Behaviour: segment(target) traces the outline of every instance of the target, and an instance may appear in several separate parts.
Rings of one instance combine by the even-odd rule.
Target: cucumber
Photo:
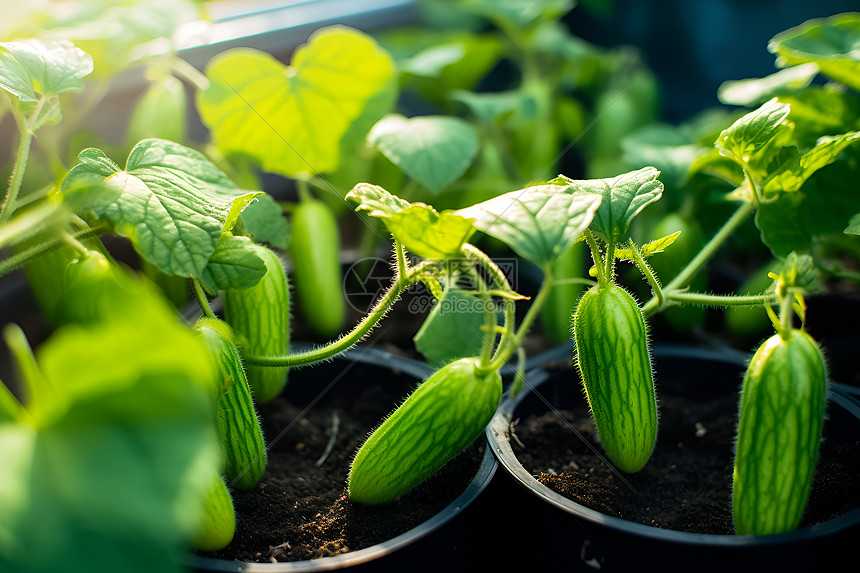
[[[339,237],[336,221],[330,209],[322,202],[315,200],[303,200],[294,210],[292,216],[292,234],[290,250],[298,299],[309,326],[321,336],[330,337],[338,333],[342,327],[345,319],[345,299],[343,291],[343,280],[339,258],[340,254]]]
[[[218,367],[219,377],[223,384],[219,394],[217,408],[217,420],[225,462],[224,473],[231,486],[242,489],[253,489],[262,478],[267,462],[267,452],[262,431],[238,350],[234,344],[232,331],[225,322],[215,319],[202,318],[198,322],[195,329],[203,338]]]
[[[762,535],[792,531],[799,524],[810,492],[821,439],[826,401],[826,367],[821,351],[815,341],[803,330],[791,330],[785,337],[777,334],[766,340],[757,350],[750,362],[743,382],[733,478],[732,506],[735,532],[740,535]]]
[[[655,392],[646,325],[641,310],[632,296],[618,285],[595,285],[582,296],[574,316],[574,334],[578,367],[598,434],[606,454],[619,469],[631,473],[639,471],[649,459],[656,443],[658,421]]]
[[[224,291],[224,315],[226,322],[234,329],[241,352],[246,355],[277,356],[283,355],[289,351],[290,324],[289,320],[290,304],[288,281],[279,257],[271,250],[260,245],[253,245],[254,250],[264,261],[267,271],[258,284],[247,289]],[[255,400],[259,403],[269,402],[281,392],[287,382],[288,367],[261,367],[248,365],[246,375]]]
[[[191,540],[194,548],[201,551],[215,551],[225,548],[232,540],[235,534],[236,523],[235,512],[231,495],[221,476],[216,476],[204,500],[204,516],[202,522]]]
[[[348,492],[351,500],[362,504],[377,504],[391,501],[426,479],[444,464],[467,446],[481,433],[496,411],[501,397],[502,387],[501,379],[497,371],[479,377],[475,370],[477,358],[464,358],[451,363],[439,369],[416,389],[367,439],[359,449],[353,461],[348,478]]]

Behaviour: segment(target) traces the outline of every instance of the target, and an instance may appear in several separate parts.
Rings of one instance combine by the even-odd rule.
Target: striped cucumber
[[[235,534],[236,523],[235,512],[231,495],[223,479],[219,476],[215,476],[204,500],[204,514],[202,522],[191,540],[193,547],[202,551],[216,551],[224,548],[231,542]]]
[[[814,340],[803,330],[791,330],[784,336],[777,334],[762,343],[750,361],[743,383],[733,479],[732,507],[736,534],[761,535],[789,531],[797,528],[809,495],[822,433],[826,398],[826,369],[822,353]]]
[[[501,378],[496,370],[481,377],[476,371],[476,358],[465,358],[450,363],[438,370],[424,382],[371,434],[358,451],[352,463],[348,481],[349,496],[353,501],[366,504],[377,504],[393,500],[424,480],[473,441],[482,431],[497,410],[502,390]]]
[[[198,322],[195,329],[203,338],[210,352],[217,363],[219,375],[223,385],[219,393],[217,409],[217,420],[225,462],[225,474],[230,485],[242,489],[253,489],[262,478],[267,462],[267,453],[261,427],[238,351],[233,341],[233,332],[225,322],[215,319],[202,318]]]
[[[639,471],[649,459],[656,443],[658,419],[655,393],[646,326],[641,310],[631,295],[615,284],[594,286],[580,299],[574,319],[574,337],[576,345],[578,367],[600,440],[608,457],[620,469],[629,473]]]
[[[264,260],[267,271],[257,285],[244,290],[227,290],[224,294],[224,317],[235,333],[242,352],[251,355],[284,355],[289,349],[289,324],[290,302],[288,281],[280,259],[273,251],[260,245],[254,245],[255,252]],[[245,371],[255,399],[259,403],[267,403],[279,394],[287,382],[288,368],[249,366]]]

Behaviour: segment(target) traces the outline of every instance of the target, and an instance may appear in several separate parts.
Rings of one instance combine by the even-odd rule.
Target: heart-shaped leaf
[[[743,116],[722,132],[715,143],[720,153],[733,159],[742,166],[746,165],[754,154],[764,148],[780,131],[788,127],[784,122],[790,111],[790,106],[779,102],[775,97],[757,109]]]
[[[352,123],[361,115],[369,101],[386,87],[394,72],[391,58],[368,36],[356,30],[338,26],[321,30],[312,35],[308,43],[295,51],[291,65],[286,66],[264,52],[241,48],[224,52],[212,59],[205,70],[211,86],[198,93],[198,107],[203,121],[211,130],[214,143],[222,153],[240,152],[255,157],[265,170],[289,176],[331,172],[339,166],[341,141]]]
[[[66,41],[47,41],[31,39],[27,40],[0,43],[0,87],[14,95],[21,101],[36,101],[43,97],[48,98],[70,91],[80,91],[83,87],[82,79],[93,71],[93,60],[87,53]]]
[[[427,116],[408,119],[396,114],[385,117],[374,126],[368,135],[368,142],[405,173],[432,192],[437,193],[450,183],[460,177],[474,160],[478,150],[478,139],[473,129],[464,121],[458,118],[443,116]]]
[[[602,199],[590,226],[593,230],[599,233],[607,240],[617,243],[626,236],[630,223],[637,214],[648,205],[660,199],[664,186],[657,178],[661,173],[651,166],[612,178],[587,180],[573,180],[561,175],[555,182],[562,181],[570,185],[573,191],[598,194]]]
[[[121,170],[98,149],[87,149],[79,155],[81,163],[72,169],[63,183],[62,190],[79,188],[85,185],[108,186],[121,191],[116,199],[105,205],[100,201],[91,207],[99,218],[111,224],[117,233],[130,239],[136,250],[151,263],[168,275],[201,276],[222,234],[230,229],[244,206],[260,193],[240,191],[228,177],[197,151],[166,140],[149,139],[140,142],[130,153],[125,170]]]
[[[591,193],[575,193],[573,188],[565,184],[558,185],[546,184],[511,192],[455,212],[461,215],[475,220],[474,225],[480,230],[504,242],[523,258],[541,266],[552,261],[568,248],[590,224],[601,202],[601,196]]]
[[[235,289],[240,290],[252,287],[257,284],[267,271],[264,262],[254,251],[251,247],[254,243],[247,237],[226,235],[221,237],[200,278],[205,288],[212,293],[222,290]]]
[[[473,233],[474,228],[471,220],[456,213],[448,212],[439,213],[433,208],[421,203],[412,204],[389,193],[381,187],[365,183],[359,183],[346,196],[346,200],[355,206],[356,211],[366,211],[371,216],[382,220],[390,232],[406,249],[423,258],[438,259],[459,256],[463,245]]]

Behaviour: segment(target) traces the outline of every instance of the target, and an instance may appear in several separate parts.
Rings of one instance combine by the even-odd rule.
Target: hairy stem
[[[211,307],[210,303],[200,280],[196,278],[191,279],[194,294],[203,313],[208,318],[217,318]]]
[[[19,129],[19,142],[17,158],[13,170],[9,185],[0,208],[0,225],[8,221],[15,209],[18,194],[22,184],[32,142],[33,132],[31,128],[31,122],[37,118],[45,103],[45,99],[40,99],[29,119],[24,120],[19,114],[15,114]]]
[[[689,304],[714,307],[717,306],[725,307],[738,306],[759,306],[776,304],[780,300],[775,293],[767,294],[736,296],[737,295],[717,295],[701,293],[679,292],[667,292],[665,297],[669,300]]]

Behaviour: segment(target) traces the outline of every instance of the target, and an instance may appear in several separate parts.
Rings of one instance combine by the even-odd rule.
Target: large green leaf
[[[226,51],[212,59],[205,70],[211,86],[198,93],[198,107],[203,121],[211,130],[214,143],[222,153],[240,152],[255,157],[265,170],[289,176],[332,172],[339,166],[341,141],[351,125],[362,113],[369,101],[387,86],[394,73],[392,60],[368,35],[345,27],[330,27],[314,33],[307,44],[296,50],[290,66],[285,66],[266,53],[244,48]]]
[[[53,392],[50,400],[28,404],[34,423],[0,423],[0,448],[4,458],[0,471],[0,570],[25,572],[62,571],[78,573],[93,571],[178,572],[185,557],[185,542],[195,530],[202,515],[203,496],[220,459],[213,417],[214,367],[201,341],[179,322],[167,305],[146,297],[138,299],[135,320],[111,320],[87,326],[63,327],[37,351],[38,364]]]
[[[474,225],[480,230],[504,242],[520,256],[538,265],[543,265],[552,261],[568,248],[590,224],[601,202],[601,196],[591,193],[576,193],[576,188],[566,184],[556,185],[549,184],[535,186],[508,193],[456,212],[475,221]]]
[[[199,276],[206,267],[221,235],[232,227],[242,208],[260,192],[240,191],[228,177],[197,151],[166,140],[149,139],[140,142],[130,153],[125,170],[121,170],[99,149],[85,149],[79,156],[81,163],[73,168],[63,183],[63,189],[74,189],[90,184],[100,186],[107,185],[121,191],[116,200],[106,205],[99,203],[91,207],[98,217],[111,224],[117,233],[130,239],[136,250],[151,263],[168,275]]]
[[[784,121],[790,113],[790,106],[779,102],[775,97],[755,110],[743,116],[722,132],[715,143],[721,154],[731,158],[744,167],[756,153],[760,151],[783,130],[788,129]]]
[[[70,91],[80,91],[83,87],[82,79],[93,71],[93,61],[89,55],[69,42],[47,41],[31,39],[27,40],[0,43],[0,87],[14,95],[21,101],[36,101],[43,97],[48,98]]]
[[[643,209],[650,204],[660,199],[663,191],[663,184],[657,178],[661,173],[653,167],[647,167],[608,179],[574,180],[562,176],[556,181],[564,181],[576,192],[585,192],[599,195],[602,199],[590,225],[591,229],[602,235],[605,239],[616,243],[625,237],[632,219]]]
[[[382,219],[391,234],[409,250],[423,258],[437,259],[459,256],[463,245],[474,231],[472,220],[454,212],[438,212],[433,208],[421,203],[412,204],[389,193],[381,187],[365,183],[359,183],[346,196],[346,200],[355,206],[356,211],[366,211],[370,216]]]
[[[368,141],[407,175],[431,191],[437,193],[450,183],[460,177],[474,160],[478,150],[478,138],[469,124],[459,118],[443,116],[427,116],[408,119],[396,114],[385,117],[374,126],[368,135]]]
[[[856,90],[860,90],[860,32],[860,13],[846,13],[827,18],[810,20],[801,25],[778,34],[769,42],[768,50],[778,56],[777,64],[783,67],[809,62],[815,62],[824,74]]]
[[[822,138],[816,146],[802,155],[798,154],[792,156],[792,159],[785,164],[770,178],[766,182],[763,190],[765,194],[797,191],[812,174],[819,169],[834,162],[842,150],[850,144],[860,139],[860,132],[850,132],[840,136]]]
[[[807,63],[782,70],[763,78],[759,78],[724,82],[718,89],[718,97],[721,102],[728,105],[738,105],[751,107],[758,106],[783,92],[807,87],[818,73],[818,66],[813,63]]]

